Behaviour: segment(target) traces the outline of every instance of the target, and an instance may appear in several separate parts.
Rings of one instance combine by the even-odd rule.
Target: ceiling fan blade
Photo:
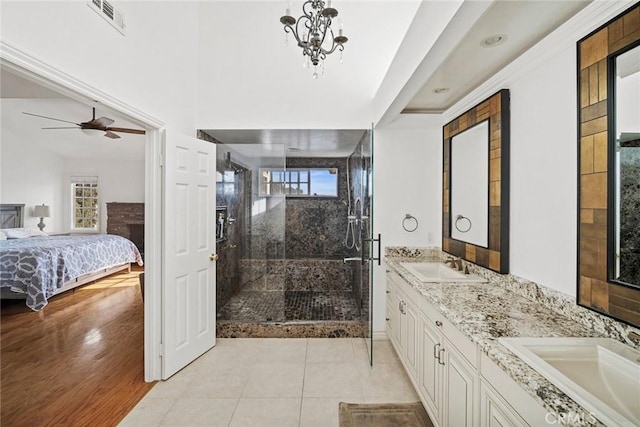
[[[48,129],[46,130],[55,129],[81,129],[77,127],[45,127],[40,129]]]
[[[143,135],[147,132],[145,130],[135,129],[125,128],[113,127],[109,127],[104,130],[109,131],[124,133],[137,134]]]
[[[106,127],[115,122],[114,121],[114,120],[105,117],[101,117],[97,119],[94,119],[91,121],[87,123],[97,127],[102,128]]]
[[[119,139],[120,137],[120,136],[108,130],[107,130],[104,136],[114,139]]]
[[[74,124],[78,126],[80,126],[80,124],[73,122],[65,120],[49,117],[35,114],[31,113],[23,112],[23,114],[34,116],[57,121],[69,123]]]

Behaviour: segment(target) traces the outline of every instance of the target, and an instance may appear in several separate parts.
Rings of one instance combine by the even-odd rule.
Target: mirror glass
[[[452,238],[479,246],[488,247],[489,201],[489,121],[485,120],[466,130],[454,136],[451,141],[451,234]]]
[[[615,136],[616,140],[614,186],[615,202],[613,211],[615,228],[614,236],[615,254],[614,279],[621,282],[640,286],[640,127],[640,45],[615,57]]]

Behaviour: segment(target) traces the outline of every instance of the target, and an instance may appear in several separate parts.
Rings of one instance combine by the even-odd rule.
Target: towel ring
[[[459,232],[464,233],[468,232],[472,227],[472,223],[470,219],[460,214],[456,216],[455,227]],[[465,228],[467,229],[461,229],[459,226],[459,222],[465,220],[468,222],[468,227]]]
[[[410,214],[406,214],[405,217],[402,222],[402,226],[405,231],[410,232],[414,232],[418,227],[418,221],[415,217]]]

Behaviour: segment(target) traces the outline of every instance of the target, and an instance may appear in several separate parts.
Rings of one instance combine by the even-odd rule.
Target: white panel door
[[[215,240],[216,148],[215,144],[182,135],[174,135],[165,141],[164,180],[164,201],[163,232],[164,238],[162,303],[163,307],[162,344],[162,379],[168,378],[215,345],[215,301],[216,277],[214,257],[215,251]]]
[[[419,367],[419,358],[418,356],[420,348],[419,343],[419,319],[418,310],[408,299],[404,305],[404,315],[406,319],[405,323],[406,327],[405,329],[406,337],[405,356],[407,364],[406,364],[408,372],[416,382],[419,381],[418,373]]]
[[[474,400],[476,395],[475,390],[477,386],[477,375],[460,354],[455,350],[451,344],[445,341],[445,351],[440,354],[444,357],[444,370],[443,401],[445,419],[442,424],[446,427],[471,427],[476,424],[474,421],[475,416],[474,405]]]
[[[441,389],[441,364],[438,363],[438,353],[441,347],[441,339],[439,333],[431,324],[432,322],[427,318],[423,316],[421,320],[421,345],[422,365],[419,371],[420,375],[419,390],[426,400],[428,411],[433,420],[440,420]]]

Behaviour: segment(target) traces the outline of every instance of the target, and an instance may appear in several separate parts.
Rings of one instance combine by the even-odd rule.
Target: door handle
[[[210,261],[217,261],[218,259],[218,254],[211,254],[209,257]]]
[[[438,350],[441,344],[440,343],[436,343],[434,346],[434,359],[440,360],[439,359],[439,352]]]
[[[445,352],[445,350],[444,348],[440,348],[438,352],[438,363],[442,365],[445,365],[444,361],[441,355]]]

